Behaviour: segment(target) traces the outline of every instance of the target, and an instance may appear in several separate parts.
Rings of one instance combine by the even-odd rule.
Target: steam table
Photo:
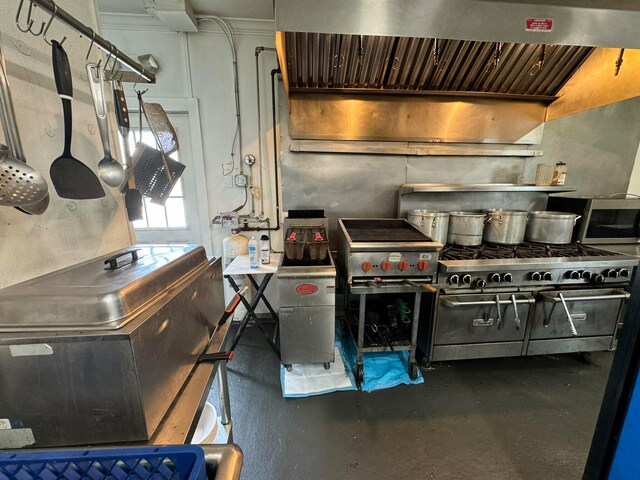
[[[271,254],[270,260],[270,264],[262,264],[257,268],[250,268],[249,255],[240,255],[236,257],[228,267],[224,270],[223,274],[236,293],[240,291],[240,288],[232,276],[237,276],[246,275],[256,291],[251,303],[242,295],[241,300],[248,311],[242,320],[229,350],[233,352],[251,318],[261,331],[279,360],[281,356],[277,341],[279,330],[279,317],[269,302],[264,294],[266,288],[274,274],[278,272],[278,266],[280,259],[280,254]],[[276,324],[274,333],[272,338],[263,325],[263,321],[258,317],[255,310],[258,305],[261,299],[262,300]],[[259,285],[254,277],[258,275],[265,275]]]

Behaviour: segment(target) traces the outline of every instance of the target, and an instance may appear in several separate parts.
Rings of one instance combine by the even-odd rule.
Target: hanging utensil
[[[133,154],[133,158],[135,181],[136,185],[140,190],[143,195],[152,199],[152,203],[164,205],[177,181],[185,169],[185,165],[168,157],[163,151],[154,148],[147,145],[142,142],[142,119],[144,104],[142,97],[143,92],[138,92],[140,123],[140,139]],[[154,136],[157,144],[159,139]]]
[[[126,181],[125,171],[120,163],[114,159],[111,153],[109,133],[107,117],[107,110],[104,92],[104,81],[103,70],[96,64],[90,63],[86,65],[87,73],[99,130],[104,152],[104,156],[98,165],[97,171],[100,178],[108,185],[112,187],[119,187]]]
[[[56,191],[60,197],[70,199],[94,199],[104,197],[105,192],[98,178],[89,167],[72,156],[71,149],[72,133],[73,129],[72,114],[72,107],[73,89],[71,71],[67,54],[62,46],[55,39],[52,43],[52,51],[53,67],[57,90],[62,102],[64,118],[64,148],[61,156],[54,160],[50,168],[50,175]]]
[[[176,132],[169,119],[163,107],[157,103],[147,103],[141,100],[141,105],[149,127],[155,138],[159,149],[163,151],[166,155],[170,155],[179,149],[179,145]]]
[[[141,192],[136,188],[131,154],[129,147],[129,143],[130,123],[124,90],[121,81],[114,81],[113,85],[114,101],[116,117],[123,143],[124,151],[125,170],[126,182],[121,186],[121,190],[125,198],[125,205],[129,221],[133,221],[142,220],[144,216],[143,199]]]
[[[0,114],[5,140],[8,146],[0,145],[0,205],[13,206],[28,214],[40,214],[45,211],[49,203],[48,185],[42,175],[26,163],[15,119],[15,112],[10,91],[3,54],[0,46]]]

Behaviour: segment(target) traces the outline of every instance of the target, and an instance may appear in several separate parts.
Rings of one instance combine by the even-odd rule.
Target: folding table
[[[232,276],[237,276],[246,275],[256,291],[251,303],[241,294],[241,300],[246,308],[247,312],[241,322],[232,344],[229,350],[233,352],[249,322],[252,318],[254,322],[262,332],[272,349],[279,359],[281,358],[280,351],[278,345],[279,323],[279,317],[267,299],[264,293],[269,282],[277,271],[280,258],[280,254],[271,254],[270,264],[261,264],[256,268],[250,268],[249,255],[240,255],[236,257],[228,267],[222,273],[236,293],[240,291],[240,287]],[[255,310],[261,300],[268,310],[276,325],[273,336],[269,335],[261,319],[256,315]],[[265,275],[259,285],[254,277],[258,275]]]

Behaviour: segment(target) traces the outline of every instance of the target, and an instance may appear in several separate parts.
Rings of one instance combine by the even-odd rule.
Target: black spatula
[[[71,71],[67,54],[61,45],[53,40],[52,53],[53,68],[57,91],[62,101],[64,120],[64,151],[52,164],[50,168],[50,177],[57,193],[60,197],[70,199],[94,199],[104,197],[105,193],[96,174],[87,166],[72,156],[71,151],[72,129],[72,105],[73,89]]]

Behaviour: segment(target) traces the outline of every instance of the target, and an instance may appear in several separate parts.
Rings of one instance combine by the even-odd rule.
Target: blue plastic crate
[[[199,446],[170,446],[168,447],[150,447],[65,450],[61,451],[51,450],[0,454],[0,480],[180,480],[206,480],[204,453]]]

